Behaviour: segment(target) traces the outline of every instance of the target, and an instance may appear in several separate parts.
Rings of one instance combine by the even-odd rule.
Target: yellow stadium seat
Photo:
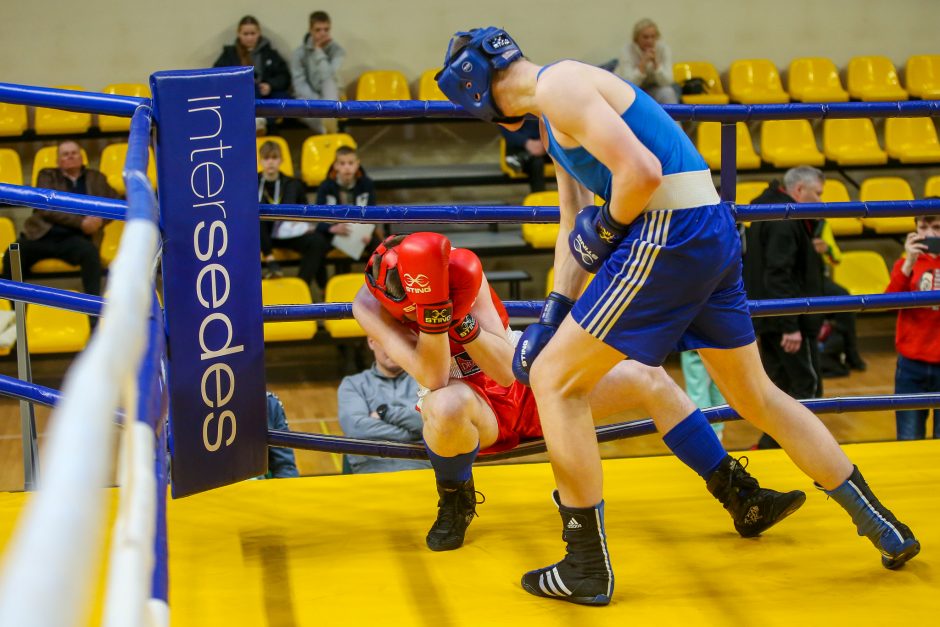
[[[43,169],[48,168],[57,168],[57,156],[58,146],[46,146],[37,151],[33,161],[32,174],[32,186],[36,187],[39,172]],[[88,163],[88,159],[86,151],[82,147],[81,151],[83,164],[87,167]]]
[[[889,272],[883,257],[874,251],[847,251],[843,253],[841,262],[833,267],[833,280],[848,290],[851,295],[860,295],[879,294],[883,293],[890,280]]]
[[[766,59],[751,59],[749,60],[739,60],[732,62],[729,73],[730,96],[733,101],[745,104],[758,104],[787,103],[790,99],[788,94],[783,90],[779,74],[773,63]]]
[[[327,283],[324,294],[325,301],[329,303],[350,303],[364,284],[363,273],[347,273],[332,276]],[[324,326],[332,338],[346,338],[365,337],[365,332],[355,319],[345,319],[341,320],[324,320]]]
[[[103,92],[108,94],[147,98],[151,97],[149,86],[145,84],[131,83],[116,83],[108,85],[104,88]],[[125,132],[129,131],[131,118],[105,115],[98,115],[98,126],[100,131],[105,132]]]
[[[802,102],[847,102],[850,95],[843,88],[836,68],[833,62],[827,58],[811,57],[794,59],[789,66],[788,79],[789,92],[794,100]]]
[[[429,101],[447,101],[448,99],[439,88],[434,78],[439,68],[432,68],[422,73],[418,83],[418,100]]]
[[[823,166],[826,157],[818,150],[812,127],[808,120],[769,120],[761,123],[761,155],[764,160],[776,167],[787,168],[802,165]]]
[[[0,136],[15,136],[22,135],[27,129],[27,115],[26,106],[17,104],[0,103]]]
[[[736,183],[736,187],[735,204],[749,204],[767,189],[768,185],[768,181],[749,181],[745,182],[740,182]]]
[[[63,260],[55,258],[46,258],[35,263],[30,269],[31,272],[37,274],[77,273],[81,270],[79,266],[70,264]]]
[[[864,202],[877,201],[903,201],[914,200],[913,192],[909,184],[905,179],[898,177],[875,177],[864,180],[860,188],[860,200]],[[880,234],[905,234],[914,230],[915,226],[913,217],[878,217],[874,218],[862,218],[862,224]]]
[[[721,122],[701,122],[698,126],[696,132],[696,141],[697,149],[701,153],[712,170],[719,170],[721,165]],[[752,138],[746,124],[742,122],[736,122],[736,157],[737,169],[755,169],[760,167],[761,161],[754,149]]]
[[[879,145],[872,120],[864,118],[857,119],[826,119],[823,124],[823,142],[824,152],[826,157],[842,166],[869,165],[879,165],[887,163],[888,155]]]
[[[928,198],[933,197],[940,197],[940,175],[930,176],[925,185],[924,196]]]
[[[0,271],[3,270],[2,258],[9,246],[16,241],[16,235],[14,223],[9,217],[0,217]]]
[[[23,174],[21,161],[19,155],[15,150],[8,148],[2,148],[0,151],[0,182],[10,184],[19,185],[23,185]]]
[[[849,63],[847,73],[848,90],[851,97],[865,101],[896,101],[908,99],[908,94],[900,85],[896,70],[891,60],[883,56],[862,56],[852,58]]]
[[[845,236],[860,235],[863,230],[863,224],[859,218],[851,217],[847,218],[826,218],[834,236]],[[845,202],[850,202],[850,197],[845,184],[838,180],[832,179],[826,179],[824,183],[823,192],[821,196],[821,201],[826,203]]]
[[[100,158],[99,170],[106,176],[109,185],[120,194],[124,195],[126,191],[123,175],[124,166],[126,159],[128,146],[126,142],[107,145],[102,152]],[[148,162],[147,175],[151,184],[155,187],[157,182],[156,175],[155,156],[151,147]]]
[[[887,153],[890,157],[898,160],[903,163],[931,163],[940,162],[940,143],[934,123],[930,117],[919,117],[917,118],[888,118],[885,122],[885,141]]]
[[[908,58],[905,71],[905,79],[907,90],[911,96],[923,99],[940,99],[940,55],[916,55]]]
[[[118,220],[114,220],[104,226],[103,231],[102,240],[100,246],[100,255],[103,266],[108,267],[116,257],[121,237],[123,233],[125,222]]]
[[[554,247],[558,236],[559,224],[541,224],[522,224],[522,237],[531,247],[541,249]],[[542,191],[528,194],[523,202],[523,206],[559,206],[559,196],[557,191]]]
[[[411,100],[411,95],[407,80],[403,72],[392,70],[377,70],[364,72],[358,79],[355,100]]]
[[[264,305],[309,304],[312,302],[309,286],[301,279],[294,277],[279,278],[262,280],[262,300]],[[311,321],[270,322],[264,323],[264,342],[301,340],[308,340],[314,337],[317,330],[317,322]]]
[[[692,62],[681,62],[673,64],[673,71],[674,81],[680,85],[692,78],[699,78],[705,81],[707,93],[682,95],[682,103],[687,104],[728,104],[729,96],[724,92],[718,72],[712,64],[707,62]]]
[[[355,140],[347,134],[343,133],[310,136],[302,144],[301,166],[302,178],[307,185],[317,186],[327,177],[334,161],[336,150],[341,146],[357,147]]]
[[[91,332],[89,319],[87,315],[56,308],[33,304],[28,304],[26,311],[26,326],[28,349],[31,354],[70,353],[81,351],[87,343]]]
[[[289,147],[286,141],[283,137],[269,135],[256,138],[256,147],[258,151],[257,160],[258,160],[257,171],[261,172],[262,168],[261,164],[260,149],[264,143],[270,141],[275,143],[280,147],[282,158],[282,162],[279,171],[288,176],[294,177],[294,167]]]
[[[5,311],[12,311],[13,307],[11,302],[7,300],[0,300],[0,310]],[[10,354],[15,345],[15,341],[13,345],[7,346],[0,346],[0,356],[5,356]]]
[[[500,167],[501,171],[511,178],[516,179],[525,179],[528,175],[524,172],[520,172],[513,169],[506,163],[506,152],[507,146],[504,138],[500,136]],[[544,168],[544,173],[546,178],[555,178],[554,162],[550,159],[547,159]]]
[[[66,134],[81,134],[87,132],[91,124],[91,114],[39,107],[35,111],[35,119],[34,128],[37,135]],[[86,91],[83,87],[67,85],[55,87],[59,89],[78,91]]]

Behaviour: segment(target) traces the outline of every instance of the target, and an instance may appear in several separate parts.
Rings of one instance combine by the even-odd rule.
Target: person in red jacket
[[[896,333],[896,347],[898,355],[895,379],[895,394],[940,392],[940,310],[939,306],[899,310]],[[940,215],[917,217],[916,231],[908,234],[905,243],[906,256],[898,259],[894,265],[886,292],[900,292],[940,290]],[[897,436],[899,440],[924,439],[929,409],[914,409],[896,411]],[[936,408],[933,412],[933,438],[940,437],[939,415]]]

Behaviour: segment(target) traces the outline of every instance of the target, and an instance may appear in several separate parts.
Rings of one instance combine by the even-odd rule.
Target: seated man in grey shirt
[[[417,382],[389,357],[379,345],[369,338],[367,343],[374,354],[375,361],[372,367],[355,375],[348,376],[343,379],[338,390],[338,407],[339,421],[344,433],[347,437],[404,442],[421,442],[423,423],[421,415],[415,408],[417,397]],[[391,459],[353,455],[346,455],[352,473],[363,473],[430,468],[430,462],[422,460]]]

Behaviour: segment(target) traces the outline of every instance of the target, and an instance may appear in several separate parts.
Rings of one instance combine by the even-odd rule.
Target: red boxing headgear
[[[395,249],[406,236],[402,235],[390,235],[375,249],[366,266],[365,271],[366,285],[370,292],[391,315],[399,320],[405,320],[405,314],[413,312],[417,306],[408,300],[400,279],[397,266],[398,256]]]

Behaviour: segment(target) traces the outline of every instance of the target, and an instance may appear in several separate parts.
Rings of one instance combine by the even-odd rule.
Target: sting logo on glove
[[[428,277],[423,274],[417,274],[416,277],[406,273],[402,275],[402,280],[405,290],[411,293],[426,293],[431,291]]]
[[[449,306],[444,308],[436,309],[429,308],[424,310],[424,323],[428,325],[446,325],[450,323],[452,318],[452,310]]]
[[[598,260],[598,256],[591,251],[584,242],[580,234],[575,237],[573,247],[575,252],[576,252],[581,256],[582,266],[589,266],[594,264]]]
[[[618,236],[614,233],[600,224],[598,224],[597,231],[598,236],[605,242],[609,244],[613,244],[617,239]]]

